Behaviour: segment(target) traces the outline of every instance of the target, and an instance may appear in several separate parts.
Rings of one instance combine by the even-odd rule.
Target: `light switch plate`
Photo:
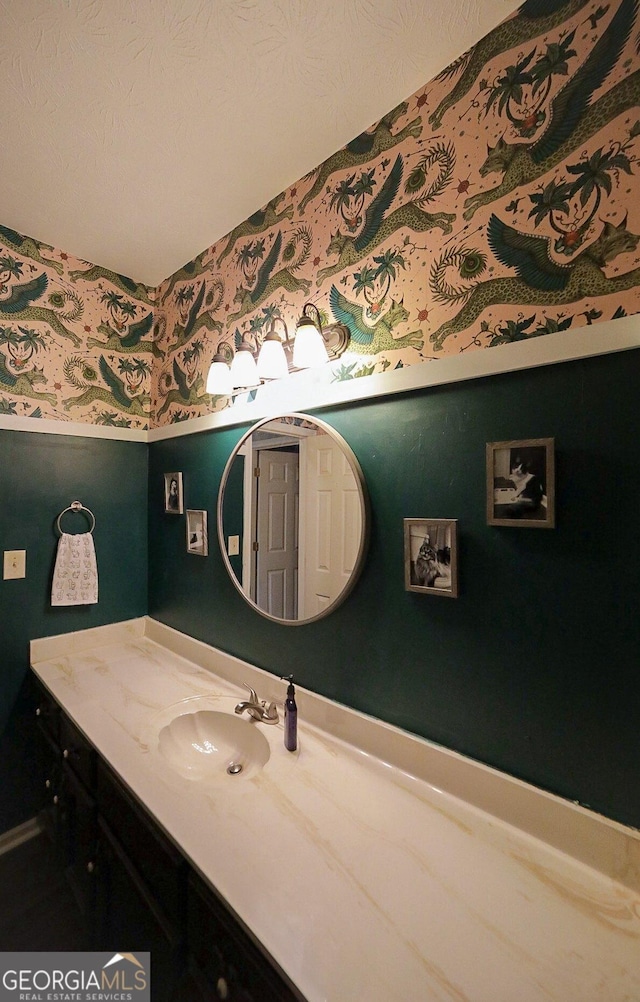
[[[228,537],[228,555],[230,556],[239,555],[239,535],[233,535]]]
[[[4,551],[3,576],[4,580],[26,578],[26,550],[14,550],[12,551]]]

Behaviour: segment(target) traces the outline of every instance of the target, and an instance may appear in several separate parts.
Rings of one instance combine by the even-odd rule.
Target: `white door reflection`
[[[366,537],[366,500],[362,476],[357,460],[345,442],[328,425],[303,415],[289,415],[259,423],[242,439],[225,468],[218,504],[218,529],[223,556],[235,584],[247,600],[266,616],[287,623],[307,622],[321,617],[348,593],[362,564]],[[236,532],[242,537],[241,560],[230,561],[229,541]],[[241,498],[232,484],[242,481]],[[242,506],[241,518],[236,510]]]

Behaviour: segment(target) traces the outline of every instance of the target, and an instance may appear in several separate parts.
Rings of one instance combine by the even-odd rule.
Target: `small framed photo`
[[[458,597],[457,526],[457,519],[404,518],[405,589],[409,591],[447,597]]]
[[[203,510],[190,510],[188,509],[186,513],[186,530],[187,552],[194,554],[204,556],[208,556],[207,512]]]
[[[164,473],[165,512],[173,514],[183,514],[184,510],[183,501],[183,484],[182,473],[178,472]]]
[[[486,458],[487,524],[497,526],[510,526],[540,528],[553,528],[555,524],[555,462],[553,438],[534,439],[487,443]]]

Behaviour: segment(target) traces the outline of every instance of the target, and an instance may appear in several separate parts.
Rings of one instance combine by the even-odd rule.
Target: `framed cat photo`
[[[457,519],[404,518],[404,550],[405,590],[422,594],[454,598],[458,596]]]
[[[555,462],[553,437],[486,443],[486,483],[487,525],[539,528],[555,528]]]
[[[183,514],[184,510],[183,495],[183,481],[181,472],[164,473],[164,509],[165,513],[176,514]]]

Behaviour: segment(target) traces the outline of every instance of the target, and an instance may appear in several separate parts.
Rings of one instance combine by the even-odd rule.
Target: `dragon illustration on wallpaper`
[[[174,357],[172,364],[172,376],[165,372],[160,379],[160,392],[164,398],[161,406],[158,411],[158,418],[165,414],[173,403],[188,409],[182,411],[178,411],[173,417],[174,422],[188,418],[189,408],[206,403],[211,398],[205,391],[204,380],[198,370],[198,365],[203,354],[204,344],[198,340],[181,354],[185,366],[183,370]]]
[[[220,333],[223,328],[222,322],[213,316],[222,304],[224,299],[224,283],[219,279],[214,279],[208,292],[206,280],[201,282],[196,293],[194,284],[183,286],[174,294],[174,299],[180,310],[183,323],[175,323],[173,330],[173,341],[166,350],[171,354],[186,344],[202,329],[215,333]]]
[[[63,271],[62,262],[42,255],[42,250],[54,253],[54,247],[23,235],[10,228],[0,225],[0,239],[5,246],[40,265],[54,269],[60,276]]]
[[[554,97],[548,113],[540,111],[538,118],[540,123],[549,122],[542,133],[533,143],[511,143],[501,138],[494,147],[489,147],[487,157],[479,170],[481,178],[493,173],[503,174],[502,179],[496,187],[470,196],[465,202],[464,218],[470,220],[481,206],[485,206],[538,179],[565,160],[620,114],[637,105],[639,100],[639,71],[633,72],[593,102],[594,94],[604,83],[619,59],[631,33],[637,11],[637,0],[622,0],[616,13],[582,65]],[[498,82],[505,98],[529,81],[525,56],[520,69],[517,65]]]
[[[53,393],[41,392],[35,389],[35,385],[48,382],[43,370],[34,366],[29,370],[17,374],[8,367],[7,355],[0,350],[0,389],[10,393],[15,396],[24,397],[45,401],[51,404],[56,404],[57,398]],[[3,343],[3,339],[0,335],[0,343]]]
[[[622,60],[632,44],[639,0],[598,3],[594,0],[526,0],[517,13],[486,36],[420,93],[396,108],[181,271],[170,286],[180,316],[159,388],[157,417],[179,421],[207,406],[202,373],[188,366],[183,352],[199,345],[198,325],[207,312],[200,283],[218,282],[223,299],[216,299],[218,348],[248,338],[259,348],[270,317],[289,317],[314,287],[325,292],[330,316],[350,329],[349,352],[364,358],[358,374],[421,360],[428,342],[434,352],[467,350],[562,330],[602,315],[602,297],[615,297],[611,315],[619,316],[627,294],[639,284],[637,220],[621,183],[635,174],[639,123],[622,118],[640,104],[640,70]],[[353,365],[334,368],[336,378],[354,378]],[[485,137],[486,158],[477,155],[478,140]],[[452,336],[469,331],[468,345]],[[439,94],[429,110],[427,91]],[[569,317],[562,308],[581,303]],[[200,352],[205,367],[211,353]]]
[[[85,355],[72,355],[62,361],[62,375],[71,386],[82,391],[80,395],[63,400],[63,409],[85,408],[98,400],[113,408],[148,420],[150,399],[147,387],[152,365],[140,353],[158,353],[154,341],[142,339],[152,329],[153,313],[127,323],[144,307],[111,288],[105,290],[101,283],[92,290],[94,300],[107,315],[96,328],[108,340],[86,337],[92,325],[84,325],[86,342],[70,326],[86,319],[86,299],[60,277],[53,289],[45,271],[23,282],[25,263],[11,256],[7,250],[0,255],[0,344],[7,347],[7,353],[0,351],[0,388],[14,397],[35,399],[57,409],[63,381],[52,380],[47,373],[47,362],[55,346],[67,340],[76,348],[96,346],[115,353],[109,357],[117,363],[118,373],[101,354],[96,367]],[[19,247],[21,256],[52,268],[58,277],[65,271],[62,262],[43,257],[42,252],[47,247],[2,227],[2,237],[7,248]],[[104,411],[94,416],[98,423],[121,423],[110,411]],[[15,407],[0,399],[2,413],[15,413]],[[36,365],[36,356],[44,359],[41,366]],[[38,408],[31,416],[44,416]],[[133,360],[126,357],[127,353],[137,353]],[[31,272],[37,271],[33,264],[28,264]],[[98,385],[99,375],[106,386]],[[48,389],[35,389],[43,383]]]
[[[349,300],[332,284],[330,292],[330,302],[332,311],[337,320],[345,324],[350,332],[349,351],[369,355],[403,347],[423,348],[424,336],[420,330],[401,336],[394,336],[393,328],[409,319],[409,314],[401,302],[392,300],[390,307],[384,315],[371,326],[363,321],[364,311],[360,305]]]
[[[86,407],[98,401],[138,417],[148,418],[150,410],[150,396],[147,389],[151,366],[149,362],[144,358],[118,359],[119,376],[108,363],[103,354],[98,359],[98,371],[107,387],[98,385],[96,369],[82,356],[73,356],[66,360],[64,368],[67,381],[77,389],[82,391],[78,396],[66,398],[63,406],[67,412],[74,408]]]
[[[443,253],[430,269],[430,289],[437,302],[464,304],[455,317],[441,324],[429,337],[436,350],[441,350],[447,338],[469,327],[487,307],[501,305],[553,307],[628,291],[637,285],[640,273],[635,266],[621,275],[617,265],[610,276],[605,270],[619,255],[636,252],[639,237],[627,229],[627,214],[615,224],[611,219],[598,223],[604,199],[612,195],[622,176],[630,176],[637,161],[632,149],[640,130],[639,120],[630,127],[624,141],[614,140],[571,163],[567,155],[600,131],[612,119],[640,103],[640,71],[634,71],[590,104],[595,90],[605,82],[630,37],[637,13],[637,0],[624,0],[584,63],[552,101],[548,127],[533,144],[509,144],[500,139],[479,171],[483,176],[498,165],[504,166],[504,181],[495,189],[467,198],[464,217],[469,218],[477,209],[544,174],[563,161],[565,176],[556,174],[528,197],[534,228],[546,223],[553,235],[528,234],[507,224],[494,212],[486,228],[487,245],[499,263],[515,271],[517,277],[483,279],[457,289],[446,281],[447,265],[455,263],[455,248]],[[486,257],[476,250],[480,260],[486,265]],[[571,260],[556,261],[551,252],[558,257]],[[570,44],[573,32],[564,38]]]
[[[640,266],[615,277],[606,277],[604,268],[619,255],[636,250],[640,236],[627,231],[626,218],[619,224],[605,223],[597,239],[567,264],[557,264],[549,254],[549,237],[521,233],[493,215],[488,225],[488,241],[491,249],[500,263],[516,272],[517,277],[492,278],[482,282],[467,291],[465,305],[452,320],[445,322],[429,337],[435,348],[441,349],[447,337],[466,329],[490,306],[507,304],[548,307],[575,303],[582,299],[598,297],[626,291],[640,283]]]
[[[276,320],[289,322],[314,293],[324,321],[340,321],[349,329],[348,357],[332,371],[337,380],[418,362],[441,353],[451,354],[539,336],[635,312],[640,284],[640,214],[637,193],[640,90],[638,0],[525,0],[520,9],[428,84],[153,290],[58,251],[0,226],[0,413],[15,413],[15,398],[35,399],[34,416],[51,415],[125,427],[186,420],[226,404],[206,394],[204,377],[214,348],[230,358],[242,339],[258,348]]]
[[[438,227],[446,234],[451,232],[455,215],[443,212],[431,213],[424,210],[419,203],[433,200],[444,188],[448,182],[449,171],[445,168],[426,200],[418,196],[388,212],[396,197],[403,178],[403,158],[399,153],[377,195],[371,199],[365,212],[362,229],[356,237],[342,234],[340,230],[331,237],[327,250],[327,256],[338,255],[338,261],[317,271],[317,285],[321,285],[325,279],[358,263],[398,230],[405,229],[420,233]],[[434,148],[427,156],[430,165],[436,161],[436,154],[445,153],[449,159],[453,159],[453,147]],[[420,163],[411,174],[418,177],[426,184],[427,176],[425,165]]]
[[[258,269],[255,284],[251,287],[240,285],[235,292],[234,301],[239,307],[237,311],[229,314],[228,321],[236,321],[254,310],[263,302],[281,289],[289,293],[302,291],[306,295],[309,291],[311,283],[305,279],[296,277],[294,273],[304,265],[309,257],[311,238],[309,231],[302,227],[295,232],[292,238],[285,246],[281,259],[286,262],[283,267],[276,268],[282,249],[282,231],[278,232],[264,261]]]
[[[459,73],[456,83],[445,95],[437,107],[429,116],[429,122],[434,130],[439,129],[448,110],[458,105],[469,92],[489,63],[498,56],[525,44],[557,27],[588,5],[589,0],[526,0],[519,9],[517,17],[501,23],[474,46],[456,60],[435,78],[439,81],[448,80]]]
[[[294,212],[293,205],[289,204],[279,213],[278,206],[285,194],[281,194],[269,201],[265,207],[259,210],[233,229],[226,238],[226,242],[224,247],[217,259],[217,266],[220,267],[221,262],[230,254],[238,240],[261,235],[286,219],[292,219]]]
[[[74,307],[70,313],[55,312],[54,308],[61,308],[70,297],[64,293],[52,293],[49,297],[50,306],[33,305],[45,294],[49,284],[48,276],[44,273],[24,283],[15,284],[9,288],[6,298],[0,298],[0,317],[14,317],[24,322],[45,322],[59,337],[70,340],[77,348],[82,342],[79,335],[69,329],[62,321],[63,318],[68,322],[78,319],[82,312],[82,306],[78,298],[74,297]]]
[[[107,340],[103,340],[93,337],[88,337],[86,343],[88,348],[97,347],[110,352],[127,353],[149,353],[160,358],[164,358],[164,353],[157,344],[155,339],[143,339],[153,328],[154,316],[150,311],[145,317],[126,326],[126,332],[122,333],[110,325],[108,321],[104,321],[98,326],[98,330]]]
[[[116,273],[99,265],[92,265],[85,270],[79,269],[69,271],[69,279],[74,283],[80,280],[85,283],[98,284],[102,279],[117,287],[125,294],[133,297],[137,300],[148,305],[152,305],[152,290],[144,284],[135,282],[126,276]]]
[[[301,200],[297,208],[302,215],[308,204],[313,201],[322,193],[329,178],[336,173],[369,164],[381,154],[390,150],[409,139],[419,139],[422,132],[422,122],[418,116],[397,132],[392,131],[395,123],[407,113],[408,107],[407,103],[403,102],[381,119],[372,130],[361,134],[326,160],[303,179],[315,178],[313,185]]]

